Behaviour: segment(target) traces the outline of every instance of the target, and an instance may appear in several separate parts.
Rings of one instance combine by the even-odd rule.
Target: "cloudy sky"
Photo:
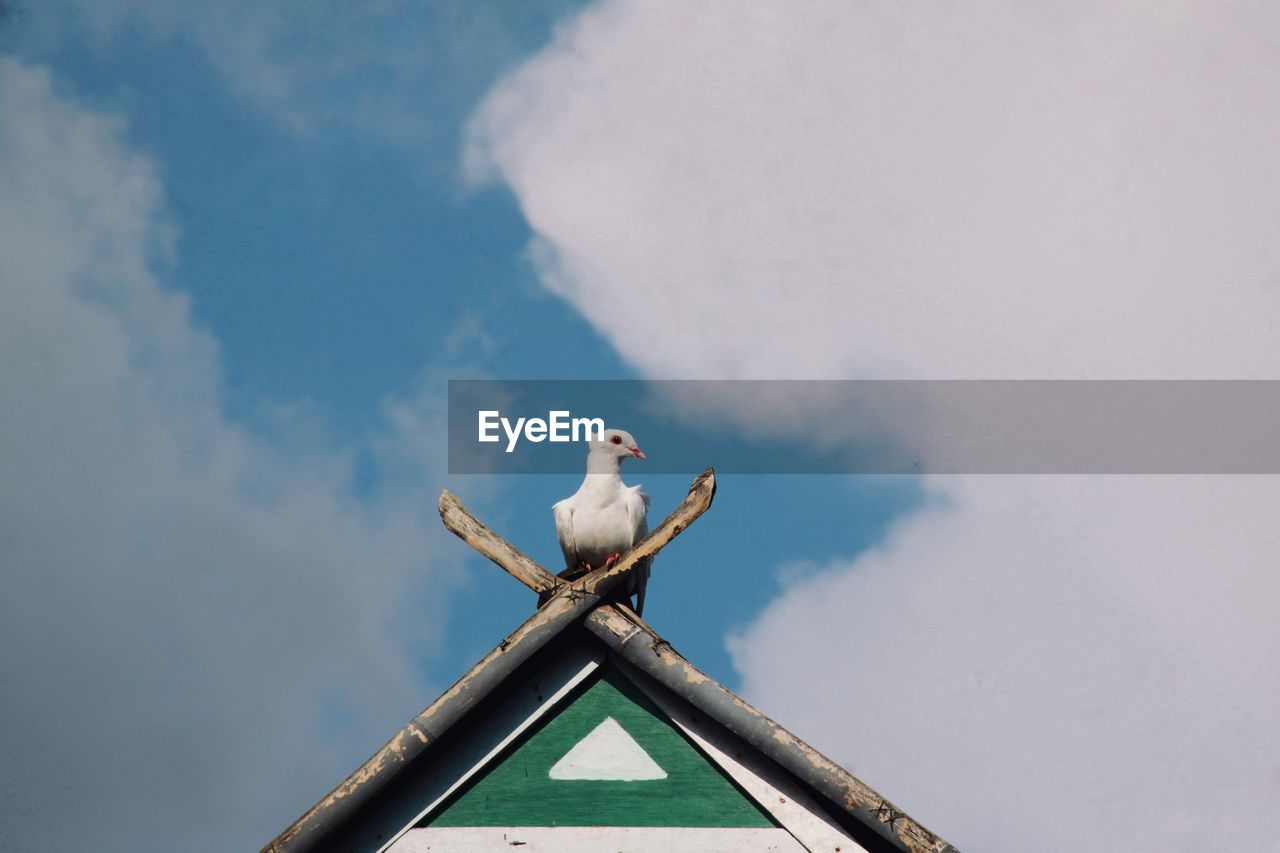
[[[1280,378],[1280,11],[1255,2],[806,3],[370,3],[0,2],[0,548],[6,585],[1,601],[0,834],[17,849],[141,851],[254,849],[285,826],[529,612],[531,598],[437,527],[434,498],[447,485],[539,560],[557,562],[548,506],[574,488],[573,477],[449,478],[444,466],[444,382],[451,378]],[[685,653],[965,850],[1266,850],[1279,831],[1280,620],[1275,477],[726,477],[713,510],[658,562],[646,616]],[[676,502],[687,481],[637,472],[661,512]],[[772,414],[734,409],[744,428]]]

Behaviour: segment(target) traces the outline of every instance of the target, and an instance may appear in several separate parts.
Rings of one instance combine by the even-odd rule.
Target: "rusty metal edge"
[[[583,624],[617,654],[783,767],[847,814],[854,821],[898,849],[910,853],[960,853],[955,848],[910,817],[857,778],[688,662],[625,605],[601,605],[586,616]]]

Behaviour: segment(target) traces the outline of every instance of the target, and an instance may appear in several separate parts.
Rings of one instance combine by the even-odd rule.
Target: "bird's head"
[[[589,454],[598,454],[610,457],[615,457],[620,460],[632,456],[641,459],[646,459],[646,455],[640,450],[631,434],[623,430],[607,429],[602,433],[602,440],[589,442]]]

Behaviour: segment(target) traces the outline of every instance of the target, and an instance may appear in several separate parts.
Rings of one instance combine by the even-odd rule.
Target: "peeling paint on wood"
[[[446,528],[527,586],[541,592],[553,590],[559,585],[559,580],[553,574],[499,536],[495,534],[466,509],[455,495],[445,489],[439,499],[438,510]]]

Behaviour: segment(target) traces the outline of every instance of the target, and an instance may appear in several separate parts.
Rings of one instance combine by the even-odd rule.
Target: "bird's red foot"
[[[615,552],[607,557],[605,564],[606,568],[612,567],[619,560],[621,555]]]
[[[584,561],[579,564],[580,569],[585,572],[591,572],[592,568],[591,564],[585,561]]]

